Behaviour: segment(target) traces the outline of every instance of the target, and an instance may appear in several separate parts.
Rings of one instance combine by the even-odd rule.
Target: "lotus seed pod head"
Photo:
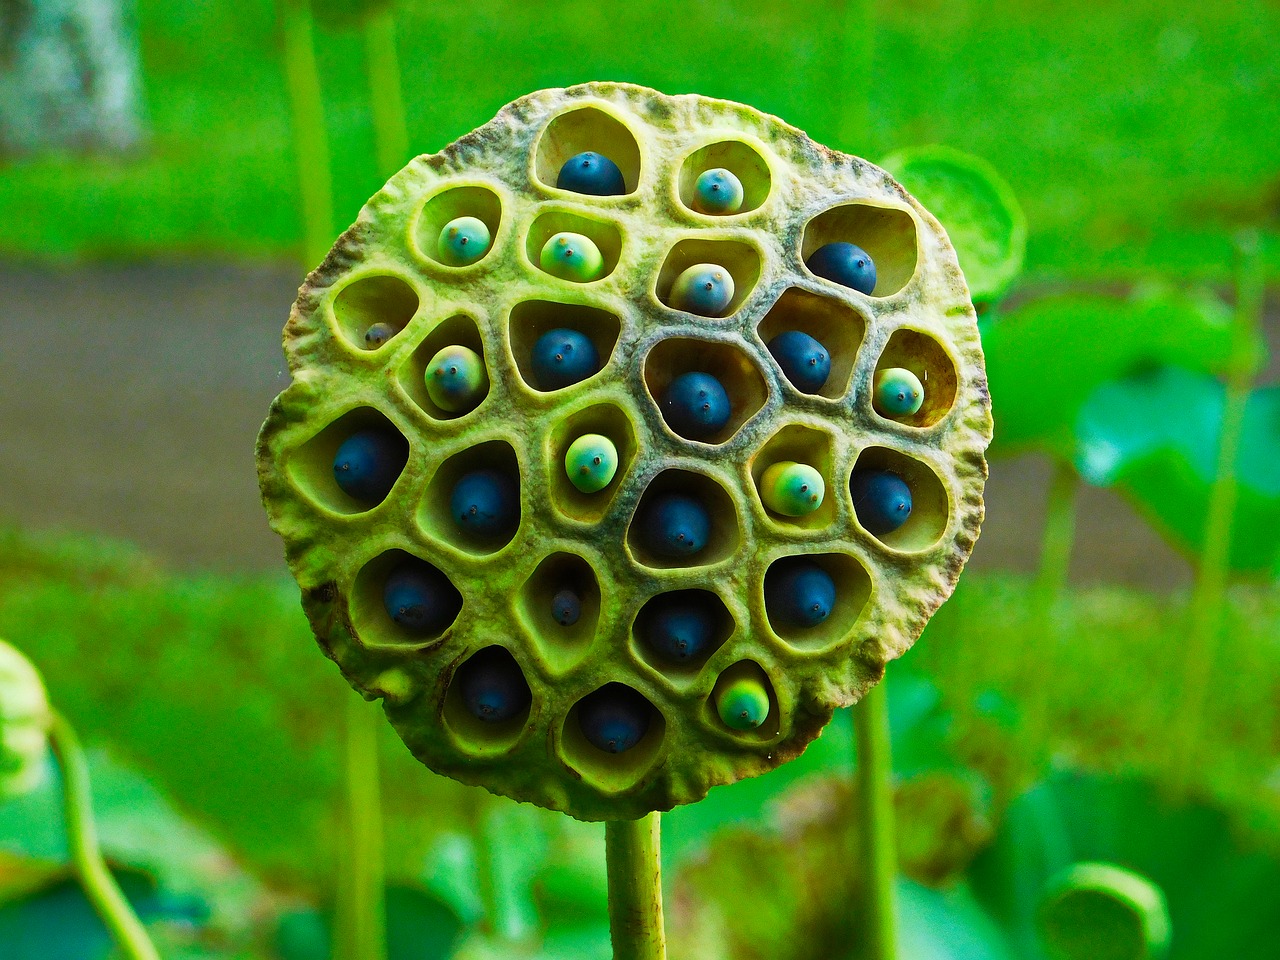
[[[384,587],[383,600],[386,612],[395,624],[412,635],[427,636],[438,634],[457,618],[462,602],[461,596],[446,576],[431,564],[412,558],[401,562],[389,573]]]
[[[744,731],[758,728],[768,717],[770,710],[769,696],[764,686],[759,680],[752,678],[743,678],[734,681],[723,688],[716,697],[717,711],[722,721],[732,729]]]
[[[426,389],[431,401],[443,410],[453,413],[463,413],[474,409],[488,392],[489,382],[483,359],[474,351],[463,345],[449,345],[437,351],[427,365],[424,376]]]
[[[584,334],[576,330],[557,328],[548,331],[540,336],[535,343],[532,352],[532,371],[536,386],[544,392],[564,388],[592,376],[600,370],[599,355],[593,342]]]
[[[670,304],[673,308],[706,317],[720,317],[734,297],[735,289],[733,277],[725,267],[713,264],[701,263],[689,267],[679,274],[672,286],[669,298]]]
[[[464,705],[473,716],[490,723],[497,723],[511,719],[527,709],[531,701],[531,691],[518,665],[509,652],[500,647],[489,647],[475,654],[459,668],[457,678]]]
[[[584,235],[568,232],[554,234],[544,245],[540,257],[540,263],[543,270],[558,278],[578,282],[587,282],[600,278],[604,269],[603,257],[595,243]]]
[[[857,520],[867,531],[877,536],[891,533],[901,527],[910,517],[913,505],[910,487],[900,476],[890,471],[870,468],[856,468],[851,478],[850,487]]]
[[[810,465],[789,461],[780,461],[767,467],[761,478],[760,488],[762,499],[766,507],[776,513],[789,517],[800,517],[816,511],[822,504],[825,491],[825,483],[820,473]]]
[[[0,801],[27,793],[39,786],[44,776],[51,712],[44,686],[34,665],[12,645],[0,640]]]
[[[402,437],[390,430],[383,428],[365,428],[352,433],[338,448],[333,463],[334,478],[340,489],[363,505],[370,507],[382,502],[391,490],[404,467],[407,459],[407,446]]]
[[[765,579],[764,587],[766,610],[770,621],[777,627],[805,629],[819,625],[829,617],[835,605],[837,593],[834,579],[817,563],[802,556],[777,561],[770,569]]]
[[[673,431],[688,439],[709,440],[727,425],[731,414],[731,402],[725,389],[717,378],[708,373],[694,371],[682,374],[671,381],[663,393],[661,405],[664,418]]]
[[[477,262],[489,251],[491,244],[490,231],[484,222],[473,216],[464,216],[449,221],[442,229],[439,237],[437,250],[440,261],[451,266],[467,266]]]
[[[814,394],[821,390],[829,378],[831,365],[830,354],[818,340],[801,331],[791,330],[778,334],[769,341],[767,347],[792,385],[802,393]]]
[[[806,265],[815,275],[850,288],[869,296],[876,286],[876,268],[872,258],[861,248],[848,242],[833,242],[820,247],[812,253],[806,261]]]
[[[495,469],[485,468],[469,472],[461,476],[454,486],[451,497],[451,514],[459,531],[468,539],[481,541],[499,537],[509,537],[518,525],[520,512],[518,483],[506,473]]]
[[[893,419],[907,417],[915,414],[922,406],[925,397],[923,384],[912,371],[901,368],[887,368],[876,373],[873,388],[873,405],[876,412],[887,418]]]
[[[577,623],[581,615],[581,599],[576,591],[566,588],[558,591],[551,599],[551,610],[553,619],[560,625],[564,627],[572,626]]]
[[[694,188],[694,208],[698,211],[706,214],[721,215],[736,213],[741,207],[744,199],[744,191],[742,183],[731,171],[721,168],[706,170],[697,178]]]
[[[617,165],[607,157],[592,151],[583,151],[566,160],[559,171],[556,186],[561,189],[592,196],[612,196],[626,194],[626,189],[623,174]]]
[[[653,708],[639,693],[619,683],[610,683],[584,698],[578,705],[578,719],[581,730],[587,741],[600,750],[612,754],[623,753],[633,748],[643,739],[651,724]]]
[[[398,331],[387,323],[378,322],[371,325],[365,332],[362,340],[366,350],[376,350],[392,339]]]
[[[582,493],[594,493],[607,487],[616,474],[618,466],[618,455],[614,443],[607,437],[597,434],[585,434],[574,441],[568,449],[565,459],[565,470],[572,484]]]
[[[1094,960],[1103,956],[1117,960],[1163,960],[1168,956],[1171,944],[1171,925],[1166,898],[1160,887],[1141,874],[1114,864],[1098,862],[1080,862],[1067,867],[1051,877],[1044,887],[1037,917],[1042,944],[1051,960]]]
[[[674,593],[657,596],[647,604],[637,625],[638,634],[643,643],[658,656],[667,662],[678,663],[699,657],[710,646],[716,626],[715,608],[699,594]]]
[[[711,523],[708,511],[699,499],[679,493],[668,493],[656,497],[646,506],[641,521],[644,541],[651,551],[658,556],[669,559],[689,558],[695,555],[705,547],[710,535]]]

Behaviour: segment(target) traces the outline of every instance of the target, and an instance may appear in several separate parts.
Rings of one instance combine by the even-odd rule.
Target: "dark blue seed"
[[[473,471],[463,475],[454,486],[451,497],[451,514],[459,529],[468,536],[478,539],[489,539],[512,536],[518,524],[520,511],[518,483],[510,474],[499,470],[487,468]]]
[[[828,350],[817,340],[804,332],[793,330],[778,334],[768,344],[769,350],[790,382],[801,392],[814,395],[824,386],[829,376],[831,364]]]
[[[717,606],[710,596],[699,591],[683,591],[657,596],[646,604],[637,623],[637,631],[641,640],[662,659],[673,662],[682,662],[697,658],[710,647],[717,624]]]
[[[348,495],[371,507],[384,500],[405,466],[408,456],[408,444],[400,434],[388,428],[367,428],[355,432],[339,446],[333,462],[333,473],[339,488]]]
[[[545,391],[557,390],[581,381],[595,374],[600,368],[599,356],[594,344],[587,336],[576,330],[557,328],[542,334],[535,343],[532,353],[532,371],[536,388]]]
[[[618,166],[610,159],[592,151],[586,151],[572,157],[564,163],[559,172],[556,184],[558,188],[593,196],[607,196],[626,194],[624,178]]]
[[[705,440],[715,436],[728,422],[731,412],[730,400],[723,386],[717,378],[705,372],[688,372],[673,379],[663,394],[661,407],[664,418],[673,431],[688,439]]]
[[[909,486],[899,475],[890,471],[868,468],[854,470],[850,483],[852,498],[859,523],[869,532],[876,535],[888,534],[900,528],[909,518],[912,508],[912,496]]]
[[[704,548],[710,535],[711,523],[708,511],[700,500],[684,494],[669,493],[654,497],[646,505],[640,522],[644,542],[653,553],[663,558],[674,559],[690,557]]]
[[[835,604],[836,590],[834,582],[830,575],[814,561],[803,558],[785,558],[773,564],[766,575],[764,587],[767,615],[775,628],[808,628],[818,625],[828,618]]]
[[[484,721],[494,723],[510,719],[522,713],[531,703],[530,689],[518,665],[510,653],[501,647],[491,647],[478,652],[459,668],[457,677],[463,702],[467,710],[474,716]]]
[[[401,562],[392,570],[386,581],[383,594],[384,607],[392,620],[407,632],[417,635],[437,634],[456,619],[463,600],[447,577],[434,566],[417,559],[410,559]]]
[[[806,261],[806,266],[816,275],[868,295],[874,290],[876,282],[876,269],[872,258],[858,246],[845,242],[837,242],[824,245],[813,252]]]
[[[553,597],[551,603],[552,615],[556,622],[565,627],[572,626],[579,620],[581,613],[581,600],[579,596],[574,590],[566,588],[557,592]]]
[[[578,705],[578,721],[583,734],[590,744],[603,751],[616,754],[632,749],[643,738],[651,723],[653,708],[646,699],[634,690],[619,683],[610,683],[584,698]]]

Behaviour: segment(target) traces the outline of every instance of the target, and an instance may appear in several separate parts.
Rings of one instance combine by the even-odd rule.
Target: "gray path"
[[[254,437],[272,398],[286,382],[279,334],[299,281],[295,271],[277,266],[138,266],[80,267],[65,271],[0,266],[0,450],[4,450],[0,517],[30,528],[96,531],[133,540],[176,567],[257,570],[281,567],[283,554],[258,502],[253,456]],[[1080,582],[1116,581],[1158,588],[1187,583],[1190,570],[1119,498],[1105,491],[1085,490],[1073,576]],[[989,517],[973,561],[976,567],[1030,570],[1036,561],[1048,465],[1031,457],[994,463],[988,493]]]

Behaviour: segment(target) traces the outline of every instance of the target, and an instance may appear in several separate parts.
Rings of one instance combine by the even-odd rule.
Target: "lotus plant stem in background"
[[[1258,336],[1265,282],[1257,235],[1248,235],[1239,241],[1240,259],[1231,348],[1215,477],[1208,505],[1204,540],[1191,601],[1180,702],[1174,716],[1172,730],[1172,767],[1176,788],[1182,789],[1196,755],[1203,719],[1204,706],[1218,646],[1229,570],[1233,520],[1237,497],[1236,472],[1246,404],[1256,372],[1257,358],[1254,346]]]
[[[666,955],[661,886],[660,847],[660,813],[651,813],[637,820],[606,822],[606,850],[610,925],[614,960],[665,960]]]
[[[365,19],[363,27],[372,118],[374,129],[379,174],[388,177],[405,163],[409,151],[407,127],[401,88],[401,77],[395,41],[397,36],[391,7],[372,13]]]
[[[86,894],[127,960],[159,960],[158,953],[107,867],[99,846],[93,816],[88,766],[79,740],[69,722],[59,714],[54,713],[50,727],[50,743],[61,769],[65,815],[73,864]]]
[[[837,94],[828,98],[836,114],[832,126],[838,149],[862,155],[872,155],[868,143],[868,130],[870,118],[869,95],[872,88],[871,76],[875,17],[874,0],[845,0],[838,9],[841,17],[840,32],[838,36],[837,64],[840,83]]]
[[[332,243],[333,225],[333,208],[329,153],[318,72],[313,44],[313,20],[308,0],[283,0],[284,62],[292,115],[295,152],[298,172],[304,237],[303,257],[307,270],[322,260]]]
[[[864,960],[894,960],[896,954],[894,882],[896,877],[895,824],[893,801],[891,747],[885,679],[868,691],[852,711],[857,745],[857,779],[856,800],[860,849],[856,862],[860,863],[864,874],[862,888],[863,901],[854,922],[865,931]]]
[[[385,939],[383,830],[377,747],[381,710],[357,696],[349,696],[345,721],[345,772],[348,830],[343,882],[338,901],[338,923],[344,960],[383,960],[386,954]]]

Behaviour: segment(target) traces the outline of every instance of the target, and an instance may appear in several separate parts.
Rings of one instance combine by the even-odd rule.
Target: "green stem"
[[[389,177],[406,162],[409,149],[407,127],[401,85],[394,19],[390,7],[365,19],[364,35],[371,110],[374,129],[379,175]]]
[[[828,97],[835,112],[833,127],[839,149],[865,156],[869,155],[868,134],[870,115],[870,99],[875,19],[873,0],[845,0],[840,11],[842,19],[837,56],[840,94]]]
[[[92,810],[92,802],[88,768],[84,753],[74,730],[65,718],[55,712],[50,729],[50,743],[61,769],[65,816],[73,864],[88,898],[128,960],[159,960],[159,955],[106,865],[99,846]]]
[[[349,832],[345,868],[339,881],[338,920],[343,955],[349,960],[383,960],[386,954],[385,928],[383,832],[377,747],[380,711],[357,696],[348,696],[345,723],[345,780]]]
[[[895,820],[893,803],[891,747],[887,698],[884,680],[868,691],[852,711],[857,745],[857,773],[856,812],[859,824],[860,860],[865,870],[861,925],[866,931],[864,960],[892,960],[896,957],[895,910],[894,884],[896,875]]]
[[[633,821],[611,821],[606,823],[606,850],[611,936],[615,960],[665,960],[666,955],[661,886],[660,845],[660,814],[653,813]]]
[[[299,180],[303,233],[303,258],[308,269],[318,265],[332,244],[334,218],[329,154],[318,71],[313,44],[313,22],[308,0],[283,0],[284,63],[292,114],[295,151]]]
[[[1196,757],[1203,719],[1203,713],[1220,637],[1222,615],[1230,568],[1230,549],[1237,496],[1236,469],[1247,401],[1256,372],[1255,344],[1260,321],[1264,286],[1263,268],[1256,238],[1242,243],[1237,285],[1237,303],[1233,320],[1232,341],[1214,483],[1211,490],[1196,583],[1191,597],[1181,697],[1172,732],[1172,767],[1177,790],[1185,789],[1186,778]]]

